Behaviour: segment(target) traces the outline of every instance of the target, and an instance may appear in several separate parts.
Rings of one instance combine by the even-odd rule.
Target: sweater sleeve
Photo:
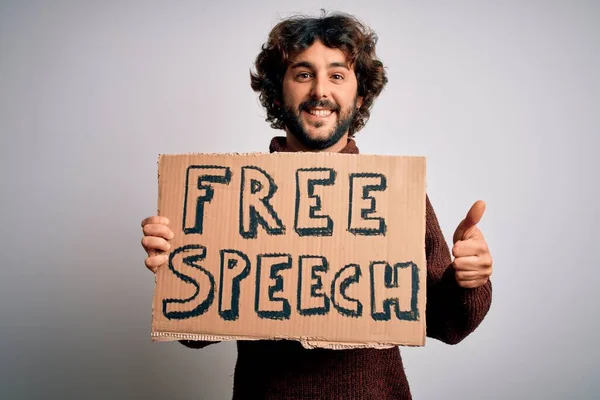
[[[490,279],[484,286],[473,289],[462,288],[456,282],[454,268],[452,264],[450,251],[444,238],[435,213],[427,195],[426,200],[426,242],[427,274],[427,297],[426,314],[427,336],[441,341],[447,344],[456,344],[460,342],[475,330],[484,319],[491,305],[492,293],[492,287]]]

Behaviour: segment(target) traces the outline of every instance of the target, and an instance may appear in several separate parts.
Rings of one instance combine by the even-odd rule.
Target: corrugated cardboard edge
[[[428,183],[427,179],[428,175],[427,166],[427,158],[423,156],[422,158],[424,163],[423,168],[423,202],[424,200],[423,209],[423,228],[424,238],[423,249],[425,265],[424,281],[420,288],[420,290],[424,292],[424,298],[425,300],[423,304],[421,313],[423,320],[422,329],[423,327],[422,338],[422,342],[418,345],[423,347],[426,345],[427,337],[427,321],[426,317],[427,313],[427,303],[428,295],[427,288],[428,284],[427,283],[429,275],[428,272],[428,266],[426,246],[427,236],[427,209],[426,205],[427,197],[427,189]]]
[[[426,339],[426,322],[423,325],[423,339],[422,343],[415,344],[391,343],[370,342],[356,343],[349,343],[331,342],[312,338],[282,337],[274,336],[267,339],[247,336],[231,336],[196,334],[191,334],[168,332],[151,332],[152,341],[159,342],[177,341],[181,340],[218,342],[244,340],[248,341],[269,340],[292,340],[300,342],[305,349],[314,349],[318,348],[336,350],[357,349],[366,348],[383,349],[401,346],[406,347],[420,347],[425,345]],[[191,152],[187,153],[159,153],[157,160],[157,182],[160,189],[160,162],[163,156],[200,155],[224,156],[233,155],[272,155],[276,154],[297,155],[305,153],[303,152],[270,153],[262,152],[252,152],[240,153],[236,152],[224,153],[218,153]],[[427,196],[427,170],[426,157],[422,156],[404,156],[397,157],[409,157],[420,158],[425,161],[424,169],[425,181],[424,189]],[[324,154],[332,156],[357,156],[360,154],[350,154],[331,152],[322,152],[318,154]],[[157,215],[160,215],[160,190],[157,199]],[[388,157],[391,155],[363,154],[360,155]],[[423,310],[423,315],[426,315],[426,301]],[[152,320],[154,320],[154,307],[152,307]],[[426,224],[426,218],[423,218],[423,223]],[[155,286],[157,278],[155,274]],[[420,290],[426,290],[426,286]]]
[[[426,156],[412,155],[375,154],[365,153],[356,154],[352,153],[324,152],[309,152],[297,151],[295,152],[275,152],[271,153],[267,152],[197,152],[175,153],[159,153],[157,163],[159,164],[162,157],[165,156],[241,156],[268,156],[285,155],[286,157],[291,156],[304,156],[308,154],[315,154],[333,157],[359,157],[363,156],[389,158],[389,157],[408,158],[417,158],[426,160]]]
[[[152,332],[152,340],[158,342],[164,342],[184,340],[195,341],[204,341],[217,342],[242,340],[247,341],[270,340],[289,340],[298,341],[305,349],[314,349],[318,348],[336,350],[368,348],[382,349],[391,348],[399,346],[408,347],[420,347],[420,345],[409,345],[397,343],[384,343],[374,342],[354,343],[348,342],[344,343],[336,342],[330,342],[322,340],[310,338],[303,338],[280,336],[276,336],[268,338],[262,338],[246,336],[227,336],[199,334],[191,334],[168,332]]]

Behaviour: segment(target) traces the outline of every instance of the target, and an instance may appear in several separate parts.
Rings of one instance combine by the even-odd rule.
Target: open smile
[[[327,109],[309,109],[303,111],[313,118],[319,118],[317,119],[326,118],[334,114],[334,111]]]

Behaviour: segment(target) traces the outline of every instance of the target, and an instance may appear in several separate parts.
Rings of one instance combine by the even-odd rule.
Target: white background
[[[428,191],[447,239],[474,201],[484,199],[488,206],[481,225],[494,257],[494,294],[491,312],[478,330],[456,347],[429,340],[425,348],[402,349],[406,370],[415,399],[592,398],[599,392],[600,353],[597,341],[600,318],[597,269],[600,263],[598,248],[600,115],[600,5],[592,1],[508,1],[496,2],[428,1],[251,2],[155,1],[15,1],[0,1],[0,147],[1,161],[0,396],[8,399],[59,398],[230,399],[236,351],[234,343],[222,343],[197,352],[176,344],[152,344],[149,337],[153,277],[143,264],[140,221],[155,212],[157,153],[265,151],[272,136],[283,132],[271,130],[249,84],[249,71],[271,27],[283,17],[303,11],[317,16],[320,7],[353,13],[379,33],[378,54],[387,66],[390,82],[375,105],[371,119],[357,139],[362,153],[420,155],[428,157]]]

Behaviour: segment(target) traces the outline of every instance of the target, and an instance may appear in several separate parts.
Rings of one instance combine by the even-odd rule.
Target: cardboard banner
[[[251,154],[199,154],[161,155],[159,159],[159,191],[158,214],[168,218],[175,236],[170,242],[169,263],[157,272],[153,304],[152,339],[158,341],[181,340],[239,340],[284,339],[301,341],[305,347],[345,348],[352,347],[385,347],[393,345],[423,346],[425,341],[426,269],[425,246],[425,159],[421,157],[358,155],[331,153],[255,153]]]

